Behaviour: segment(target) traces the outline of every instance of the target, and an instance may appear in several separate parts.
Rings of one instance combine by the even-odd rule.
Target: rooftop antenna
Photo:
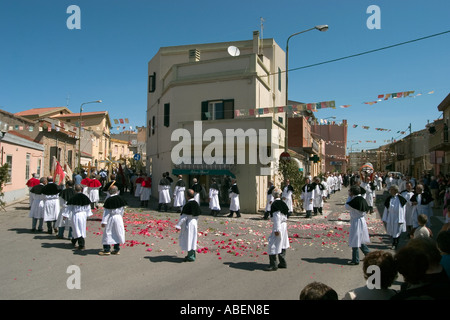
[[[261,35],[261,53],[259,54],[263,54],[263,38],[264,40],[263,34],[264,24],[262,24],[266,21],[262,18],[264,17],[260,17],[260,21]]]

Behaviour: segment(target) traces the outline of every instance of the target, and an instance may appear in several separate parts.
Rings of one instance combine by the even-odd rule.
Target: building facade
[[[347,120],[342,120],[341,124],[333,122],[326,124],[318,124],[316,123],[311,126],[311,131],[325,141],[325,150],[324,154],[325,158],[321,160],[325,163],[325,172],[337,172],[344,173],[348,171],[347,165],[348,159],[346,154],[347,144]]]
[[[236,110],[281,106],[285,104],[285,82],[281,72],[285,67],[285,53],[273,39],[260,40],[258,32],[254,32],[252,40],[231,42],[189,45],[161,48],[148,64],[147,141],[147,172],[151,172],[153,177],[152,194],[157,196],[158,182],[166,171],[173,176],[181,174],[187,185],[191,187],[193,178],[197,178],[207,193],[213,177],[220,186],[220,200],[225,205],[229,203],[228,190],[231,185],[231,179],[236,178],[240,190],[241,212],[253,213],[265,207],[266,199],[267,181],[276,177],[276,160],[284,147],[284,131],[285,113],[258,114],[246,117],[237,116]],[[260,149],[264,143],[270,147]],[[265,161],[270,156],[272,161]],[[204,197],[203,204],[208,201]]]
[[[33,173],[39,176],[44,174],[43,165],[44,167],[44,146],[42,142],[37,142],[32,138],[23,133],[29,132],[32,127],[34,132],[34,123],[26,119],[2,110],[0,110],[0,167],[7,163],[9,178],[4,184],[2,190],[4,194],[2,200],[7,204],[25,198],[28,194],[28,188],[25,183],[31,178]]]

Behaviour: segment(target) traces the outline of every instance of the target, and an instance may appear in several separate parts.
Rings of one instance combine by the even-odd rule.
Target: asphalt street
[[[288,231],[292,245],[287,252],[288,268],[270,272],[264,271],[269,261],[266,250],[267,240],[273,223],[262,219],[262,213],[243,214],[241,218],[228,218],[225,214],[214,218],[206,213],[199,218],[199,234],[197,260],[193,262],[183,262],[185,254],[178,245],[178,234],[174,227],[179,216],[176,212],[157,212],[155,203],[150,204],[151,208],[139,208],[139,201],[128,193],[124,195],[129,204],[124,217],[127,241],[117,256],[100,256],[102,231],[100,224],[102,208],[89,219],[85,251],[77,251],[68,239],[58,239],[54,234],[32,233],[27,199],[8,206],[0,214],[0,300],[109,300],[113,299],[134,300],[256,300],[260,301],[281,300],[298,300],[301,289],[312,281],[323,282],[336,290],[340,300],[348,290],[365,285],[361,266],[352,266],[347,264],[351,256],[351,250],[348,246],[349,215],[344,206],[348,191],[344,189],[331,196],[324,206],[324,214],[307,219],[304,214],[293,216],[288,220]],[[388,250],[394,253],[390,248],[390,241],[377,211],[367,217],[371,241],[370,250]],[[437,210],[433,219],[433,228],[438,231],[442,223]],[[381,190],[376,197],[380,211],[383,197]],[[401,277],[395,282],[394,289],[399,288]]]

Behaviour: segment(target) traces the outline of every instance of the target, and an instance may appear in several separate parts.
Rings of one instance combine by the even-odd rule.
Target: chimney
[[[190,50],[189,51],[189,62],[196,62],[200,61],[200,51],[197,49],[192,49]]]
[[[259,31],[253,31],[253,53],[258,54],[259,54],[260,44]]]

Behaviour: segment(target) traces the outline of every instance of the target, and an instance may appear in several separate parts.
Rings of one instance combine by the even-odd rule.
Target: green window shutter
[[[208,113],[208,101],[203,101],[201,104],[201,120],[208,120],[207,116],[206,115],[207,111]]]
[[[229,99],[231,100],[225,100],[223,101],[224,107],[224,119],[233,119],[234,117],[234,99]]]
[[[166,103],[165,105],[164,103],[164,125],[165,127],[169,127],[170,125],[170,103]]]

